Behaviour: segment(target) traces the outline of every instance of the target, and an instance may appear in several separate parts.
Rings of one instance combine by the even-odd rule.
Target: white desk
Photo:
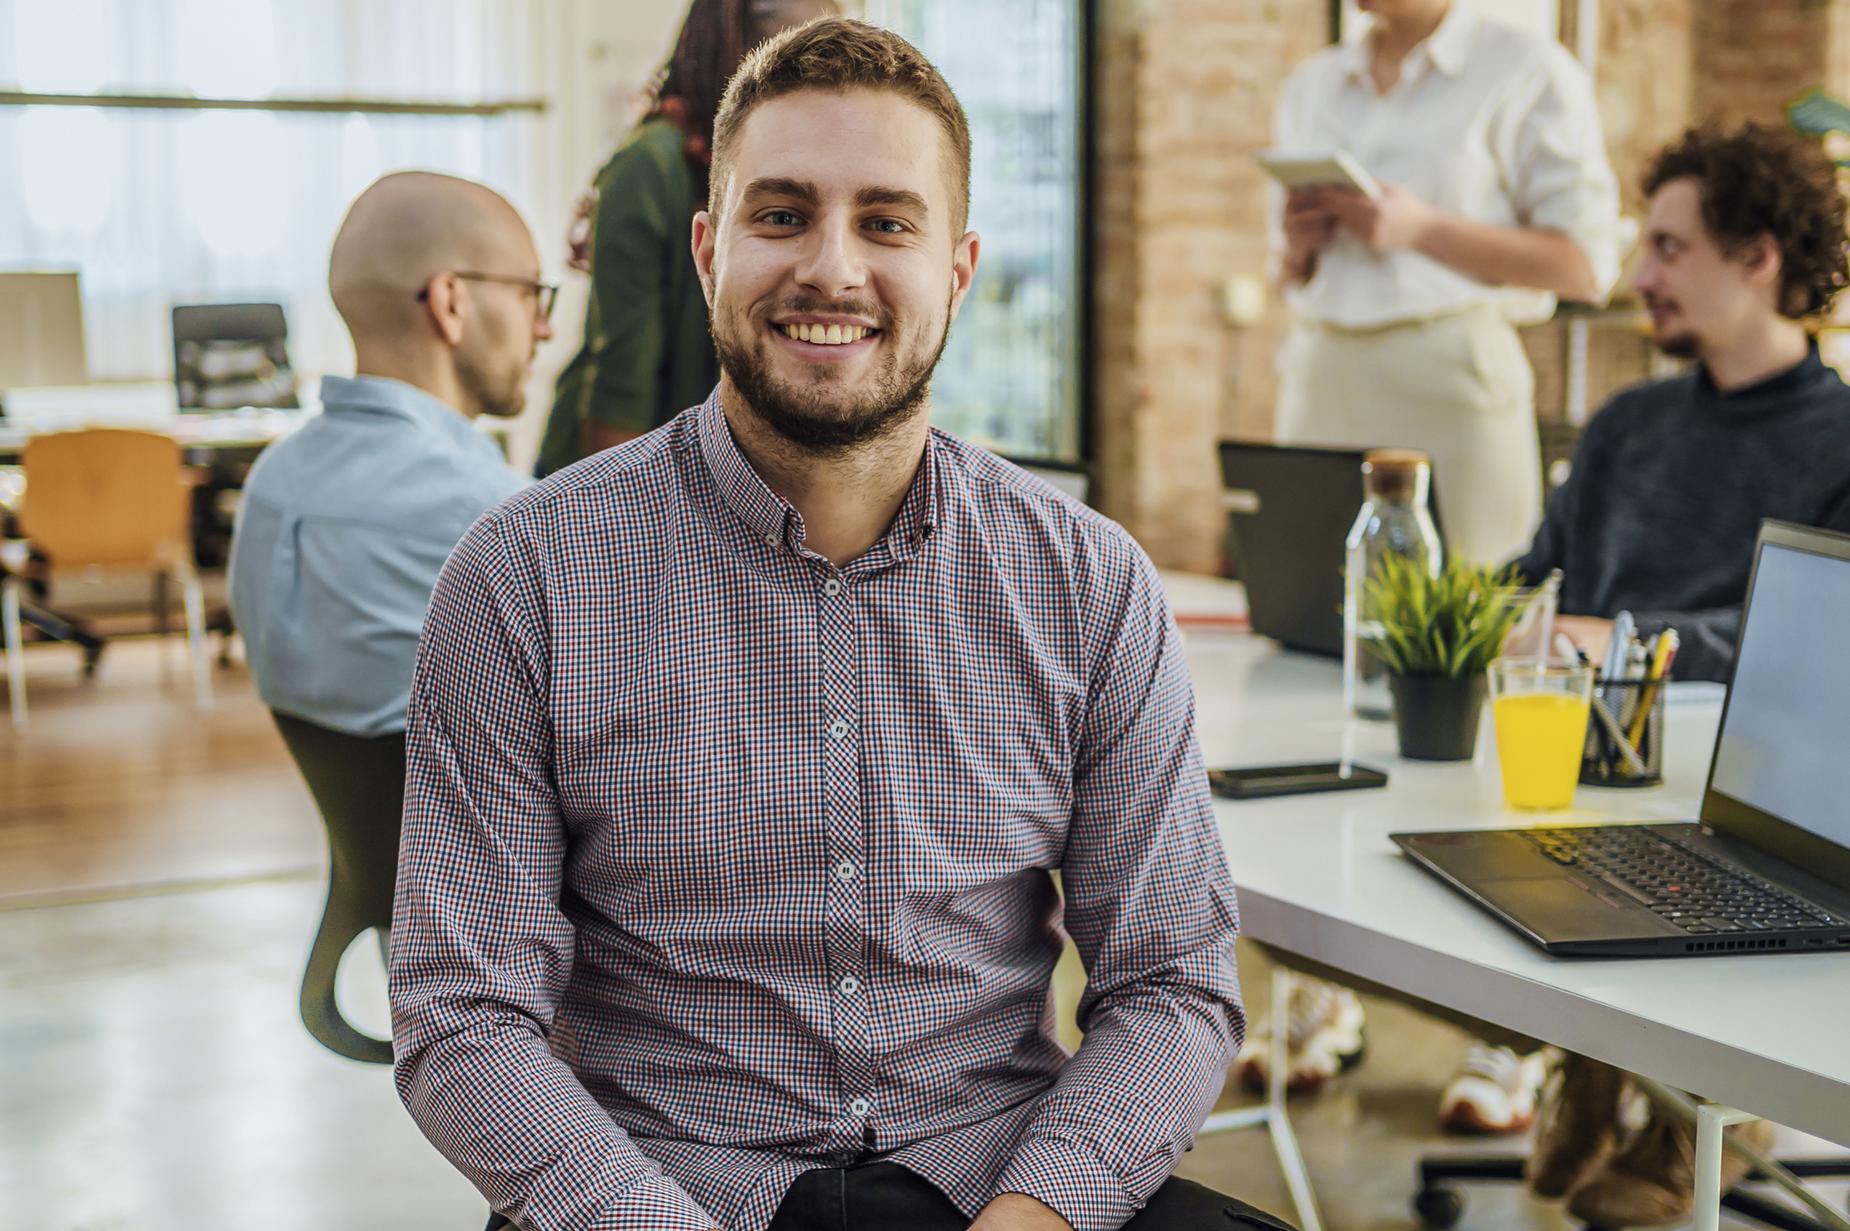
[[[1204,634],[1189,638],[1204,755],[1211,766],[1335,758],[1349,741],[1354,757],[1391,773],[1387,789],[1216,804],[1247,936],[1833,1141],[1850,1145],[1850,953],[1641,960],[1558,959],[1541,952],[1402,857],[1386,837],[1390,832],[1524,823],[1503,805],[1490,732],[1486,729],[1473,765],[1429,765],[1399,760],[1391,724],[1344,721],[1337,664],[1281,652],[1269,642],[1248,636]],[[1719,714],[1717,703],[1673,704],[1668,709],[1665,786],[1644,790],[1580,789],[1572,819],[1693,819],[1697,813]]]
[[[15,390],[8,394],[6,418],[0,420],[0,458],[17,458],[35,435],[93,427],[131,428],[169,434],[189,450],[211,452],[223,450],[260,450],[319,412],[319,378],[304,379],[300,388],[301,410],[249,408],[180,413],[171,383],[139,382]],[[506,452],[512,421],[485,416],[477,421],[477,429],[494,436]]]
[[[1391,724],[1346,721],[1342,710],[1338,664],[1291,654],[1250,635],[1202,632],[1188,638],[1204,757],[1211,766],[1334,759],[1346,755],[1389,771],[1388,788],[1237,803],[1216,800],[1216,811],[1240,900],[1243,931],[1256,940],[1715,1100],[1699,1116],[1697,1231],[1718,1226],[1721,1127],[1741,1110],[1850,1146],[1850,953],[1641,960],[1558,959],[1546,955],[1401,856],[1386,835],[1398,831],[1522,824],[1525,818],[1504,808],[1490,731],[1485,730],[1471,765],[1433,765],[1399,760]],[[1692,705],[1686,691],[1668,706],[1664,786],[1641,791],[1581,788],[1567,820],[1694,819],[1698,811],[1721,705],[1713,689]],[[1321,1226],[1286,1109],[1282,1056],[1275,1051],[1268,1103],[1252,1110],[1217,1114],[1209,1128],[1268,1125],[1304,1228]]]

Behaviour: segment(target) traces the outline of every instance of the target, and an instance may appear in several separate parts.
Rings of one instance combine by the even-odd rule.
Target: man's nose
[[[860,258],[855,237],[850,226],[845,222],[820,224],[811,234],[795,272],[798,282],[826,296],[834,297],[863,286],[866,276],[865,262]]]

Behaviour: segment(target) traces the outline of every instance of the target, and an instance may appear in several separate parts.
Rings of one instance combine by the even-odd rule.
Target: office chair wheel
[[[1464,1199],[1461,1193],[1455,1189],[1442,1187],[1425,1187],[1418,1191],[1413,1200],[1413,1208],[1422,1225],[1435,1231],[1450,1231],[1461,1219],[1464,1207]]]

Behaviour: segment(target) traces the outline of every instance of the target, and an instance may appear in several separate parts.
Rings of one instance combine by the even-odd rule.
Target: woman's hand
[[[1378,199],[1351,189],[1324,189],[1324,204],[1339,222],[1376,253],[1420,246],[1438,216],[1437,211],[1413,194],[1392,184],[1382,183]]]
[[[1283,219],[1286,247],[1282,272],[1287,283],[1302,284],[1314,274],[1318,253],[1334,238],[1338,221],[1337,217],[1324,203],[1325,190],[1317,187],[1293,190],[1286,199]]]

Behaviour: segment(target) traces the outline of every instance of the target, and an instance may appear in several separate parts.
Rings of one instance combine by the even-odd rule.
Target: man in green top
[[[708,311],[691,255],[691,218],[706,205],[712,122],[727,81],[751,46],[787,28],[838,11],[834,0],[693,0],[646,115],[595,178],[589,256],[591,283],[582,348],[560,375],[535,470],[539,478],[651,429],[706,399],[720,371],[708,329]]]

